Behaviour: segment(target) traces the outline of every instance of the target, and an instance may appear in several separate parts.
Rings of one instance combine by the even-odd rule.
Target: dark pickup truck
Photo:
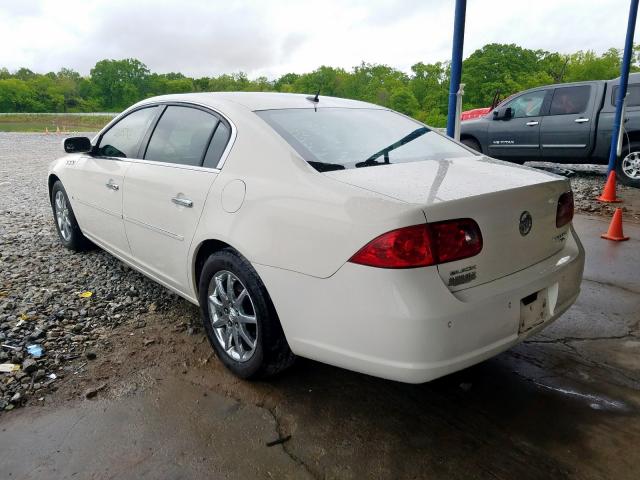
[[[619,85],[619,79],[605,81],[593,81],[552,85],[531,89],[508,98],[484,117],[462,122],[460,139],[466,145],[492,157],[519,163],[527,161],[545,161],[563,163],[589,163],[604,164],[608,163],[617,89]],[[622,155],[617,159],[616,166],[617,177],[622,183],[640,188],[640,73],[630,74],[625,116]]]

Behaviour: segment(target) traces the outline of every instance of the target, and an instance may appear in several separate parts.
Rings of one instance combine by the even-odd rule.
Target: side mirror
[[[500,108],[493,111],[493,116],[494,120],[508,120],[512,118],[513,116],[513,111],[511,107],[508,107],[504,108]]]
[[[84,153],[92,151],[92,145],[90,139],[86,137],[72,137],[64,139],[63,146],[66,153]]]

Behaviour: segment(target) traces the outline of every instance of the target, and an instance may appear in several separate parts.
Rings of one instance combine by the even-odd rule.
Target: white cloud
[[[41,73],[69,66],[86,74],[96,61],[106,58],[136,57],[158,72],[179,71],[189,75],[206,76],[243,70],[251,76],[263,75],[274,77],[284,73],[311,71],[322,64],[350,68],[362,61],[387,64],[405,70],[418,61],[433,62],[450,58],[454,0],[325,0],[321,1],[195,0],[84,0],[40,0],[29,2],[3,2],[0,8],[0,64],[12,70],[24,66]],[[465,42],[465,56],[488,42],[515,43],[524,47],[569,53],[581,49],[591,49],[601,52],[611,47],[622,48],[627,24],[628,0],[541,0],[534,2],[499,0],[468,0]]]

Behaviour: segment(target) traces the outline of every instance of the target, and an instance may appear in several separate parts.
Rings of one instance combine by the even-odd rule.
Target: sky
[[[138,58],[156,73],[178,72],[197,77],[244,71],[251,77],[264,76],[272,79],[288,72],[305,73],[324,65],[349,69],[363,62],[386,64],[405,71],[418,62],[430,63],[450,59],[455,0],[223,0],[0,0],[0,66],[14,71],[22,66],[41,73],[68,67],[86,75],[97,61],[107,58]],[[623,48],[630,0],[468,0],[464,57],[488,43],[513,43],[528,48],[570,53],[580,50],[593,50],[600,53],[612,47]]]

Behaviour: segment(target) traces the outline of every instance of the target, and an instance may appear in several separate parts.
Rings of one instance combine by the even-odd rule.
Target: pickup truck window
[[[629,84],[627,91],[627,106],[640,106],[640,84]],[[612,90],[611,100],[611,104],[615,107],[619,86],[615,86]]]
[[[583,113],[586,109],[589,103],[591,86],[587,85],[580,86],[564,87],[555,89],[551,103],[549,115],[557,115],[576,114]]]
[[[547,90],[540,90],[521,95],[505,105],[505,107],[510,107],[512,110],[513,118],[519,118],[539,116]]]

